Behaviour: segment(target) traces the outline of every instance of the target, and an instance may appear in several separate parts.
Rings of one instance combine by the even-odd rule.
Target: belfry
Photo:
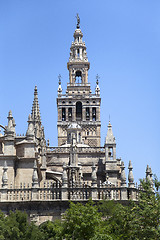
[[[69,72],[69,82],[67,85],[66,93],[62,95],[61,81],[59,81],[58,96],[57,100],[58,116],[58,120],[57,124],[58,130],[58,147],[70,141],[70,132],[67,131],[68,125],[76,122],[81,129],[78,133],[77,140],[81,143],[88,145],[91,147],[100,147],[101,138],[100,135],[101,128],[100,113],[100,106],[101,102],[100,93],[100,89],[98,85],[98,79],[97,81],[96,92],[92,94],[89,81],[88,83],[88,71],[90,67],[90,64],[88,60],[85,43],[82,39],[83,35],[79,25],[79,19],[78,17],[77,28],[74,33],[74,42],[72,42],[70,50],[70,56],[67,65]]]
[[[37,85],[35,88],[33,104],[31,113],[28,118],[28,127],[25,134],[21,135],[16,134],[16,125],[11,111],[9,111],[8,118],[8,124],[5,126],[0,125],[1,132],[0,133],[0,206],[1,210],[8,214],[10,210],[25,210],[30,218],[40,224],[47,220],[53,220],[60,217],[68,207],[68,200],[84,202],[90,199],[97,201],[104,199],[125,202],[129,200],[138,201],[138,196],[140,187],[134,182],[133,169],[131,161],[129,161],[128,172],[128,183],[126,176],[124,162],[116,156],[116,141],[112,129],[111,121],[108,124],[108,129],[104,145],[101,147],[101,131],[100,108],[101,101],[98,75],[96,78],[96,85],[95,92],[92,93],[88,77],[88,73],[90,66],[87,55],[86,47],[80,27],[80,19],[77,14],[77,22],[76,29],[73,36],[74,40],[71,45],[69,59],[67,66],[69,73],[69,79],[65,93],[63,93],[61,85],[61,77],[59,74],[59,81],[57,101],[57,106],[58,118],[57,122],[58,136],[58,146],[54,147],[50,146],[49,141],[46,142],[39,106]],[[152,173],[151,169],[147,164],[146,174],[146,178],[150,180],[153,187]]]

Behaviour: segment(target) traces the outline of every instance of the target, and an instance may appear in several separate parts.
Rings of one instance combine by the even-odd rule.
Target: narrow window
[[[66,121],[66,109],[64,108],[62,108],[62,121]]]
[[[79,58],[79,49],[77,49],[77,54]]]
[[[113,147],[109,147],[108,150],[108,156],[112,161],[113,157]]]
[[[79,143],[81,143],[81,133],[79,133]]]
[[[72,121],[72,108],[68,108],[68,120],[71,121]]]
[[[90,112],[89,109],[90,111],[89,107],[86,107],[86,120],[90,120]]]
[[[82,119],[82,103],[81,102],[77,102],[76,105],[76,119],[77,121],[81,121]]]
[[[95,121],[96,121],[96,108],[94,106],[92,109],[92,120]]]
[[[68,144],[72,143],[71,142],[71,133],[69,133],[68,136]]]
[[[82,82],[82,75],[81,71],[76,71],[75,80],[77,84],[78,82],[78,84]]]

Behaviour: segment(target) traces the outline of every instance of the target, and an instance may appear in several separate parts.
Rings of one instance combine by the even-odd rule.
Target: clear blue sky
[[[160,0],[109,0],[83,0],[79,1],[75,0],[23,0],[0,0],[0,124],[6,125],[8,112],[11,109],[17,125],[16,132],[21,135],[27,131],[27,119],[32,107],[34,86],[38,86],[39,100],[42,120],[45,130],[46,139],[50,139],[51,146],[57,146],[57,115],[56,102],[58,83],[58,74],[62,74],[62,86],[64,91],[69,78],[67,67],[71,43],[76,25],[76,13],[79,13],[81,21],[80,25],[86,42],[88,58],[91,65],[89,72],[89,81],[94,92],[96,74],[100,74],[100,83],[102,102],[101,107],[102,135],[101,142],[104,146],[104,140],[107,130],[108,120],[110,115],[114,133],[117,143],[117,157],[122,157],[127,169],[129,160],[132,161],[134,176],[136,180],[145,176],[145,168],[148,163],[160,178]]]

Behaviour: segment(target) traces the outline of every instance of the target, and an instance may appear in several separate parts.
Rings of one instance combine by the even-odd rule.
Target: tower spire
[[[34,98],[32,107],[32,111],[31,116],[33,120],[33,122],[37,122],[41,123],[40,110],[39,110],[38,95],[37,86],[35,86],[34,93]]]

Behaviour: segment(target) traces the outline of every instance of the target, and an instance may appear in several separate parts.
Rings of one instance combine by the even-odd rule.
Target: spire
[[[90,63],[88,61],[85,43],[82,39],[83,38],[83,34],[80,28],[80,19],[78,13],[77,15],[77,27],[74,33],[74,41],[73,41],[70,49],[70,53],[69,62],[67,63],[67,67],[69,71],[70,84],[71,86],[75,86],[78,82],[78,84],[82,84],[86,86],[88,83],[88,71],[90,67]]]
[[[134,187],[134,180],[132,169],[133,170],[132,164],[130,159],[128,168],[129,170],[128,179],[129,183],[129,187]]]
[[[32,107],[32,113],[31,114],[33,122],[40,122],[41,124],[40,110],[39,110],[38,95],[37,86],[35,86],[34,93],[34,99]]]
[[[61,75],[59,73],[58,77],[59,81],[58,94],[58,96],[61,96],[62,92],[61,81]]]
[[[107,134],[105,142],[107,144],[115,144],[116,143],[115,138],[112,131],[112,126],[110,122],[110,121],[109,121]]]
[[[100,95],[99,81],[99,77],[100,78],[98,74],[96,76],[96,85],[97,83],[95,91],[96,95]]]

